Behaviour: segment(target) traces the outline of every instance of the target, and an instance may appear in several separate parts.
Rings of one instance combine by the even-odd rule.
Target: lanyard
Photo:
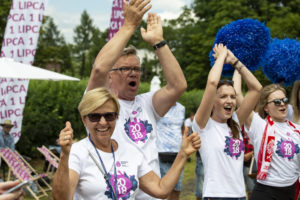
[[[115,183],[115,191],[113,188],[108,178],[108,174],[107,172],[104,164],[99,153],[96,148],[93,141],[92,140],[90,134],[89,135],[89,139],[94,147],[99,159],[101,164],[104,171],[104,178],[106,182],[110,189],[111,189],[112,193],[113,200],[117,200],[118,199],[117,186],[117,177],[115,161],[115,157],[114,150],[112,145],[111,143],[111,148],[113,156],[114,173]]]

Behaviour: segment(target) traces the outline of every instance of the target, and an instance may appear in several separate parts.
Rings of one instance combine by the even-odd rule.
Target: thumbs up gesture
[[[72,144],[73,134],[73,130],[69,121],[67,121],[64,129],[62,129],[59,135],[59,140],[58,142],[61,147],[63,155],[69,155]]]
[[[182,137],[181,148],[182,151],[188,156],[197,151],[201,146],[201,141],[200,137],[197,132],[194,132],[190,135],[188,135],[189,130],[186,126],[184,132],[184,133]]]

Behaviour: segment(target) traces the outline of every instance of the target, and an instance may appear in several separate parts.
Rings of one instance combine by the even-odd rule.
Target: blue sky
[[[109,26],[112,6],[112,0],[48,0],[45,14],[50,16],[54,18],[55,23],[68,42],[73,42],[73,30],[80,22],[80,16],[85,9],[93,20],[94,25],[98,27],[102,31]],[[176,18],[182,11],[182,7],[186,5],[189,6],[193,0],[151,0],[152,7],[151,12],[157,13],[164,19],[169,19]]]

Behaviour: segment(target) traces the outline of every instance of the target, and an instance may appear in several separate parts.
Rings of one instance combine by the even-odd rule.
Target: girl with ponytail
[[[240,130],[240,126],[244,123],[248,116],[254,108],[258,100],[260,91],[262,86],[253,75],[234,55],[227,47],[222,44],[216,44],[213,50],[213,55],[216,59],[214,66],[210,70],[206,86],[201,103],[197,111],[193,124],[193,130],[198,132],[202,141],[200,152],[204,167],[203,199],[227,199],[246,200],[245,186],[243,175],[243,162],[244,158],[243,141]],[[236,93],[233,87],[233,82],[228,80],[224,81],[220,80],[224,64],[231,64],[241,74],[247,85],[248,91],[243,102],[236,111]]]

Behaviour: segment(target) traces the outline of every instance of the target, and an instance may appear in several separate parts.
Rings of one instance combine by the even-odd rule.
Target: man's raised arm
[[[124,23],[123,25],[110,41],[108,41],[98,54],[95,60],[94,64],[88,84],[87,91],[102,86],[106,86],[107,76],[110,70],[120,56],[123,50],[127,44],[134,32],[136,28],[140,24],[145,13],[151,8],[151,4],[149,4],[151,0],[131,0],[128,4],[126,0],[123,0],[124,8]]]
[[[147,21],[147,30],[142,28],[141,32],[143,39],[151,45],[156,46],[155,53],[157,55],[163,70],[164,75],[167,82],[166,86],[165,86],[156,92],[153,97],[153,105],[157,113],[162,117],[179,98],[187,88],[187,84],[183,73],[179,64],[168,46],[164,40],[162,26],[160,17],[153,13],[149,13]]]

